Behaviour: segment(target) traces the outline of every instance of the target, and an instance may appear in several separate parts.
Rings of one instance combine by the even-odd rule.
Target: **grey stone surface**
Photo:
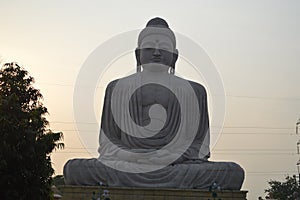
[[[138,188],[124,187],[120,188],[112,187],[86,186],[58,186],[59,190],[63,193],[63,200],[74,200],[91,199],[99,196],[99,192],[102,197],[102,195],[104,190],[108,190],[112,200],[128,200],[126,199],[135,200],[211,200],[215,199],[230,200],[246,200],[247,191],[231,191],[227,190],[217,191],[213,191],[194,189],[177,189],[155,188]]]
[[[99,154],[99,159],[77,159],[69,160],[64,167],[64,175],[66,184],[73,185],[97,185],[101,182],[106,185],[116,187],[185,188],[192,188],[207,189],[215,183],[223,189],[239,190],[244,180],[244,171],[238,164],[231,162],[209,162],[210,153],[209,144],[210,140],[208,110],[207,105],[207,96],[205,88],[200,84],[180,78],[174,75],[175,65],[178,56],[175,39],[170,29],[159,19],[155,19],[139,35],[138,48],[136,52],[138,67],[137,73],[111,82],[106,89],[101,124]],[[157,26],[152,27],[152,23]]]

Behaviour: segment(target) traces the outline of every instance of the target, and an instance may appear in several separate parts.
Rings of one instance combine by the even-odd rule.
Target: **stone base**
[[[99,192],[102,196],[104,190],[109,190],[110,198],[112,200],[220,200],[246,200],[247,191],[227,191],[229,190],[212,192],[211,191],[194,189],[173,189],[151,188],[116,188],[108,187],[86,186],[58,186],[58,188],[62,193],[63,197],[62,200],[91,200],[93,197],[93,191],[94,193],[94,197],[99,198]]]

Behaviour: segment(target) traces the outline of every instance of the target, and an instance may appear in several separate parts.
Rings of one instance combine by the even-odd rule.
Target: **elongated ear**
[[[175,65],[178,58],[178,49],[175,49],[175,52],[173,54],[173,59],[171,65],[171,66],[175,71]]]
[[[140,53],[141,50],[138,48],[135,49],[135,53],[137,64],[137,66],[141,66]]]

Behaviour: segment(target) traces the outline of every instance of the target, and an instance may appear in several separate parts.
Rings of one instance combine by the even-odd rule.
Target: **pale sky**
[[[221,161],[221,160],[238,162],[247,171],[242,190],[249,190],[248,199],[256,199],[260,196],[265,196],[264,192],[270,179],[283,180],[286,175],[297,174],[296,164],[299,158],[296,149],[296,144],[300,136],[295,134],[295,125],[300,116],[300,66],[300,1],[277,0],[253,1],[226,0],[214,1],[143,1],[75,1],[71,0],[49,1],[0,1],[0,57],[3,62],[16,61],[26,68],[36,80],[35,86],[40,89],[44,97],[44,104],[49,110],[50,129],[64,132],[65,150],[59,150],[51,155],[56,175],[61,174],[64,163],[71,158],[91,157],[86,146],[82,145],[74,122],[73,105],[73,92],[77,76],[84,62],[97,47],[114,36],[128,31],[143,28],[148,20],[157,16],[164,17],[173,30],[189,37],[203,48],[218,70],[224,84],[226,95],[226,112],[224,129],[216,144],[212,149],[212,160]],[[108,82],[114,78],[124,76],[135,69],[134,55],[129,54],[114,63],[95,94],[95,114],[100,118],[103,99],[103,89]],[[89,129],[89,121],[85,121],[86,133],[91,135],[91,140],[98,141],[98,131]],[[185,69],[183,61],[177,64],[177,72],[187,71],[186,78],[193,73]],[[119,68],[124,65],[124,69]]]

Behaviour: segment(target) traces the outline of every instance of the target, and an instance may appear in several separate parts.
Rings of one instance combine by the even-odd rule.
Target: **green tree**
[[[54,172],[51,163],[50,153],[55,149],[64,147],[64,143],[60,142],[63,136],[61,132],[55,133],[48,129],[48,122],[45,117],[47,113],[47,108],[42,105],[42,96],[40,92],[31,85],[34,83],[33,77],[29,76],[27,71],[15,63],[7,63],[2,66],[0,70],[0,199],[51,199],[51,190],[52,176]]]
[[[300,193],[299,183],[298,182],[295,175],[293,176],[288,176],[284,179],[287,179],[283,182],[272,180],[268,181],[270,188],[266,189],[265,191],[267,194],[269,198],[273,198],[279,200],[293,200],[295,199],[293,196],[295,192]]]
[[[65,185],[64,178],[64,176],[62,175],[58,175],[54,177],[53,178],[53,185],[57,186],[61,185]]]

